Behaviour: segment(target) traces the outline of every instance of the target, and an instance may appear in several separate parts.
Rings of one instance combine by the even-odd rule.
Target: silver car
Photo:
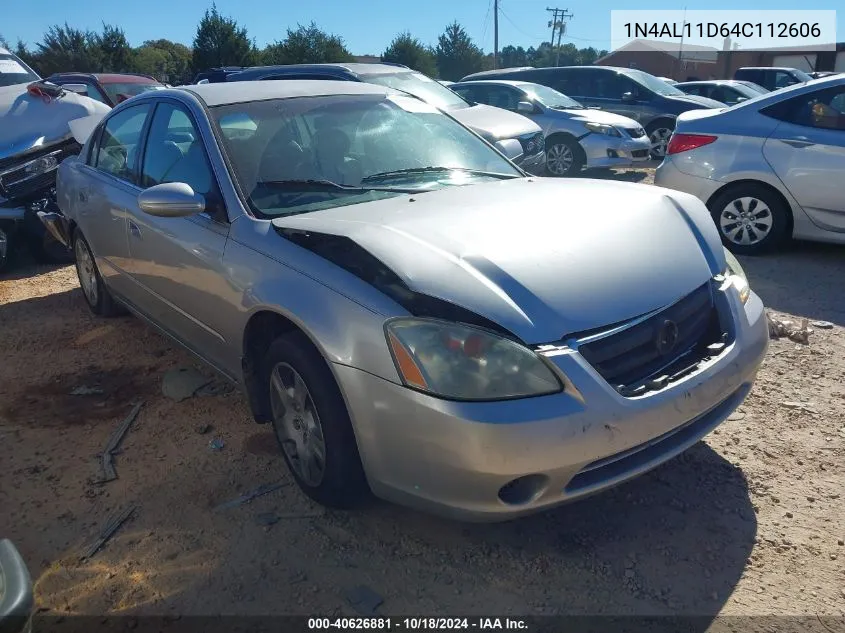
[[[705,97],[718,101],[730,106],[769,92],[769,90],[752,82],[735,80],[704,80],[702,81],[692,81],[673,84],[677,89],[681,90],[687,94]]]
[[[767,93],[723,110],[694,111],[680,115],[665,158],[656,171],[655,184],[693,194],[706,203],[727,247],[737,253],[758,254],[777,248],[787,237],[845,244],[845,199],[842,182],[845,177],[845,76],[834,76]]]
[[[545,133],[546,167],[549,174],[555,176],[567,176],[579,173],[582,168],[626,166],[649,159],[651,143],[642,126],[635,120],[615,114],[585,107],[560,92],[542,85],[521,81],[500,80],[496,81],[477,81],[453,84],[450,88],[468,100],[521,113],[535,121]]]
[[[392,89],[356,82],[266,81],[198,85],[137,96],[111,111],[80,153],[60,166],[58,190],[85,300],[96,314],[109,315],[126,306],[243,387],[256,421],[272,425],[290,470],[303,491],[321,503],[347,507],[371,490],[378,496],[463,519],[500,521],[589,495],[647,471],[691,446],[725,419],[746,397],[769,342],[763,307],[734,259],[728,257],[703,205],[691,196],[634,184],[527,177],[479,137],[431,105]],[[654,226],[660,226],[660,247],[654,243]]]

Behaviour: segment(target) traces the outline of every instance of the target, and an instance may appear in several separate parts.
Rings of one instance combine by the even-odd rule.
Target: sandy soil
[[[133,317],[98,321],[87,312],[72,268],[51,269],[26,266],[0,279],[0,458],[0,537],[12,537],[26,557],[35,580],[38,606],[49,614],[354,614],[346,599],[350,590],[363,584],[383,596],[382,614],[729,614],[845,614],[845,458],[845,261],[842,248],[800,244],[774,257],[743,260],[756,291],[776,314],[831,321],[833,329],[816,329],[806,347],[787,340],[774,341],[750,398],[730,420],[685,454],[644,477],[603,495],[525,520],[496,525],[461,525],[378,502],[358,513],[326,512],[310,503],[292,484],[268,429],[251,422],[244,399],[235,392],[174,402],[161,395],[161,378],[168,369],[195,365],[193,359]],[[118,480],[97,485],[97,458],[113,430],[137,400],[145,402],[115,459]],[[99,552],[83,562],[78,558],[113,513],[135,506],[134,514]],[[221,511],[216,506],[260,485],[276,482],[284,486],[250,503]],[[639,181],[644,170],[626,170],[616,176]],[[70,395],[78,387],[100,388],[102,393]],[[222,451],[209,449],[213,439],[224,440]],[[267,513],[276,513],[277,523],[268,526]]]

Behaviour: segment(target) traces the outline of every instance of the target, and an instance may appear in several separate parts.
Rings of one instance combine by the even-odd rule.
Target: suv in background
[[[365,82],[395,89],[408,93],[440,109],[493,144],[518,166],[533,174],[544,175],[546,161],[544,136],[540,127],[525,116],[485,105],[471,103],[437,81],[402,65],[387,63],[349,63],[345,64],[307,64],[254,67],[228,76],[227,81],[282,80],[335,80]]]
[[[785,67],[744,67],[737,69],[734,75],[734,79],[748,81],[755,83],[766,88],[771,91],[812,80],[812,76],[805,72],[798,69]]]
[[[232,74],[244,70],[244,67],[236,66],[228,66],[226,67],[212,68],[197,74],[194,78],[192,84],[208,83],[222,83],[227,81],[227,77]]]
[[[568,67],[503,69],[472,74],[463,78],[460,82],[491,79],[508,79],[531,82],[547,86],[572,98],[585,106],[606,111],[636,120],[644,127],[651,141],[651,158],[660,159],[665,155],[666,146],[674,128],[677,115],[688,110],[725,107],[723,103],[698,96],[688,95],[655,76],[635,69],[604,66],[576,66]]]
[[[87,88],[82,94],[112,107],[129,98],[145,91],[164,88],[166,87],[150,75],[116,73],[55,73],[46,79],[50,82],[62,86],[79,85],[83,85]]]

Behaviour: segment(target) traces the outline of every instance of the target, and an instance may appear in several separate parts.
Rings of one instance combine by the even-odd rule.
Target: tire
[[[73,242],[76,270],[83,295],[89,308],[95,315],[103,317],[111,317],[120,315],[124,313],[123,307],[115,301],[105,285],[97,268],[94,257],[88,244],[81,232],[75,231],[73,238]]]
[[[546,170],[549,175],[555,177],[566,177],[579,174],[584,164],[583,150],[575,139],[564,138],[560,137],[556,138],[553,137],[550,144],[548,142],[546,148]]]
[[[769,188],[755,183],[747,183],[730,188],[719,194],[710,201],[708,206],[723,243],[731,252],[742,255],[758,255],[770,252],[783,244],[786,238],[789,224],[789,211],[781,198]]]
[[[0,274],[10,267],[14,259],[16,244],[13,226],[0,223]]]
[[[266,353],[260,378],[267,397],[274,431],[284,458],[292,475],[303,492],[316,502],[329,507],[350,508],[360,505],[368,496],[369,490],[366,481],[349,415],[339,388],[326,362],[308,339],[298,331],[280,336],[273,342]]]
[[[652,144],[650,155],[653,160],[662,160],[665,156],[669,138],[675,129],[674,121],[664,120],[653,121],[645,130]]]
[[[59,242],[46,230],[43,235],[38,237],[33,236],[30,240],[30,248],[36,260],[41,263],[66,265],[74,261],[73,253],[69,249]]]

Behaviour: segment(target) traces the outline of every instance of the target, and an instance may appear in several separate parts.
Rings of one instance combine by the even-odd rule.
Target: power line
[[[542,42],[545,41],[545,36],[538,36],[530,34],[526,32],[514,23],[514,22],[505,11],[500,8],[500,12],[505,19],[519,32],[524,35],[532,39],[537,40]]]
[[[549,24],[552,29],[551,44],[555,47],[555,34],[557,31],[556,58],[556,65],[559,65],[560,57],[560,43],[562,36],[566,29],[567,23],[567,18],[572,18],[575,16],[567,9],[551,8],[547,8],[546,11],[553,13],[553,17]]]
[[[488,9],[484,19],[482,35],[481,41],[484,42],[486,38],[486,34],[488,26],[489,21],[490,11],[494,0],[490,0],[490,2],[488,5]]]

